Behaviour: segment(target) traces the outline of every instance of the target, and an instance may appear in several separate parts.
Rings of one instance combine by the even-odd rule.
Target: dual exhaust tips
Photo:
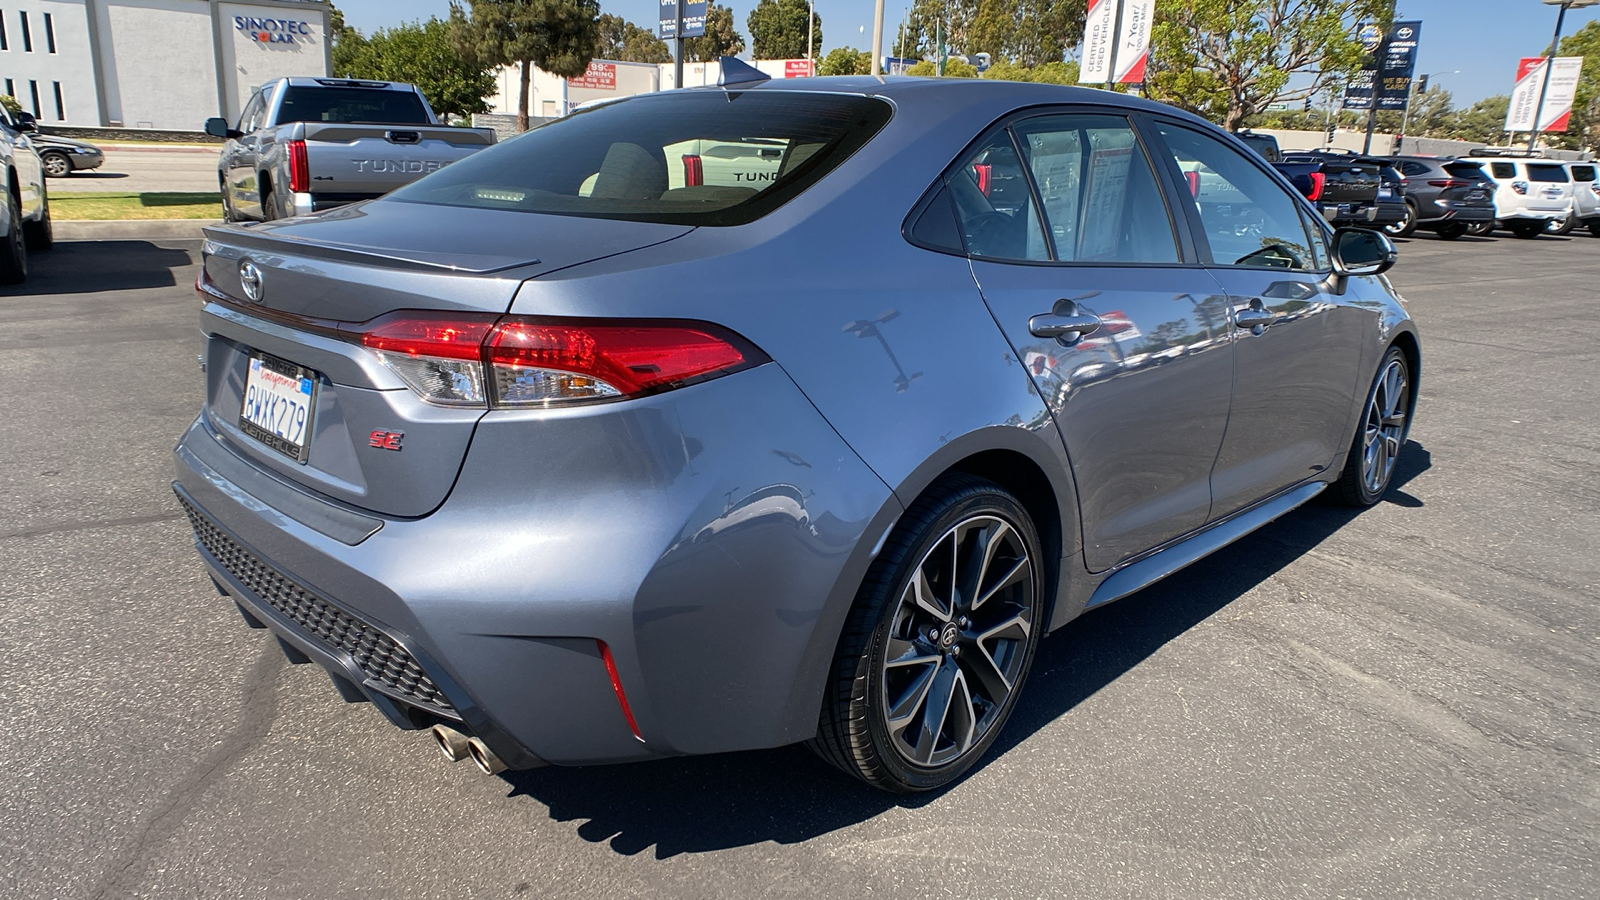
[[[470,737],[445,725],[434,725],[430,732],[444,757],[451,762],[457,762],[470,757],[478,769],[485,775],[496,775],[508,767],[478,737]]]

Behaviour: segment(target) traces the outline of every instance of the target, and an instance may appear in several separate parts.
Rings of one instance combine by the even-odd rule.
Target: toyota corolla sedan
[[[1365,507],[1385,494],[1412,418],[1420,363],[1417,331],[1384,276],[1394,247],[1371,230],[1330,230],[1288,183],[1228,133],[1169,107],[1096,90],[986,81],[848,77],[766,82],[642,95],[584,110],[466,159],[373,202],[260,226],[208,228],[200,281],[207,401],[176,447],[176,491],[216,587],[295,662],[321,664],[346,700],[369,701],[399,728],[429,730],[448,759],[472,758],[483,771],[629,761],[806,743],[838,768],[892,792],[934,789],[960,776],[986,753],[1017,703],[1041,638],[1088,610],[1140,590],[1319,495]]]

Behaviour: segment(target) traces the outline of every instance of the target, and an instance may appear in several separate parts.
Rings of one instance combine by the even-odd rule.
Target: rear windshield
[[[1531,164],[1527,166],[1530,181],[1549,183],[1564,183],[1570,181],[1566,169],[1560,165],[1538,164]]]
[[[1275,138],[1265,135],[1237,135],[1238,138],[1253,150],[1270,162],[1278,162],[1280,153],[1278,144]]]
[[[444,168],[389,195],[390,199],[407,202],[690,225],[737,225],[756,220],[811,186],[867,142],[890,119],[891,109],[884,101],[858,96],[815,93],[699,90],[644,95],[574,113]]]
[[[1574,165],[1571,169],[1573,180],[1579,182],[1592,182],[1596,181],[1597,173],[1596,167],[1592,166],[1578,166]]]
[[[417,125],[431,124],[426,110],[419,96],[411,91],[379,89],[316,87],[288,87],[279,109],[277,124],[297,122]]]
[[[1485,180],[1486,176],[1480,165],[1474,163],[1458,162],[1444,164],[1443,169],[1452,177],[1477,181]]]
[[[1494,177],[1503,179],[1516,177],[1516,173],[1515,164],[1507,162],[1493,162],[1491,166]]]

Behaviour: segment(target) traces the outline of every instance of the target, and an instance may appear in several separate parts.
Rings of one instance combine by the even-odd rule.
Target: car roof
[[[1005,105],[1015,108],[1038,104],[1073,104],[1106,106],[1127,110],[1167,114],[1198,122],[1206,121],[1174,107],[1130,95],[1093,88],[978,78],[940,78],[909,76],[824,76],[811,78],[777,79],[726,86],[689,87],[688,92],[724,91],[733,92],[756,91],[783,91],[854,94],[892,99],[899,106],[927,105],[934,108],[954,97],[965,101],[977,96],[992,98],[997,107]]]

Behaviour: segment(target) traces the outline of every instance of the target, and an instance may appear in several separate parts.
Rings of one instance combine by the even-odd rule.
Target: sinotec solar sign
[[[233,16],[236,30],[243,32],[256,42],[262,44],[296,43],[297,36],[308,37],[314,35],[309,22],[294,20],[261,18],[245,16]]]

